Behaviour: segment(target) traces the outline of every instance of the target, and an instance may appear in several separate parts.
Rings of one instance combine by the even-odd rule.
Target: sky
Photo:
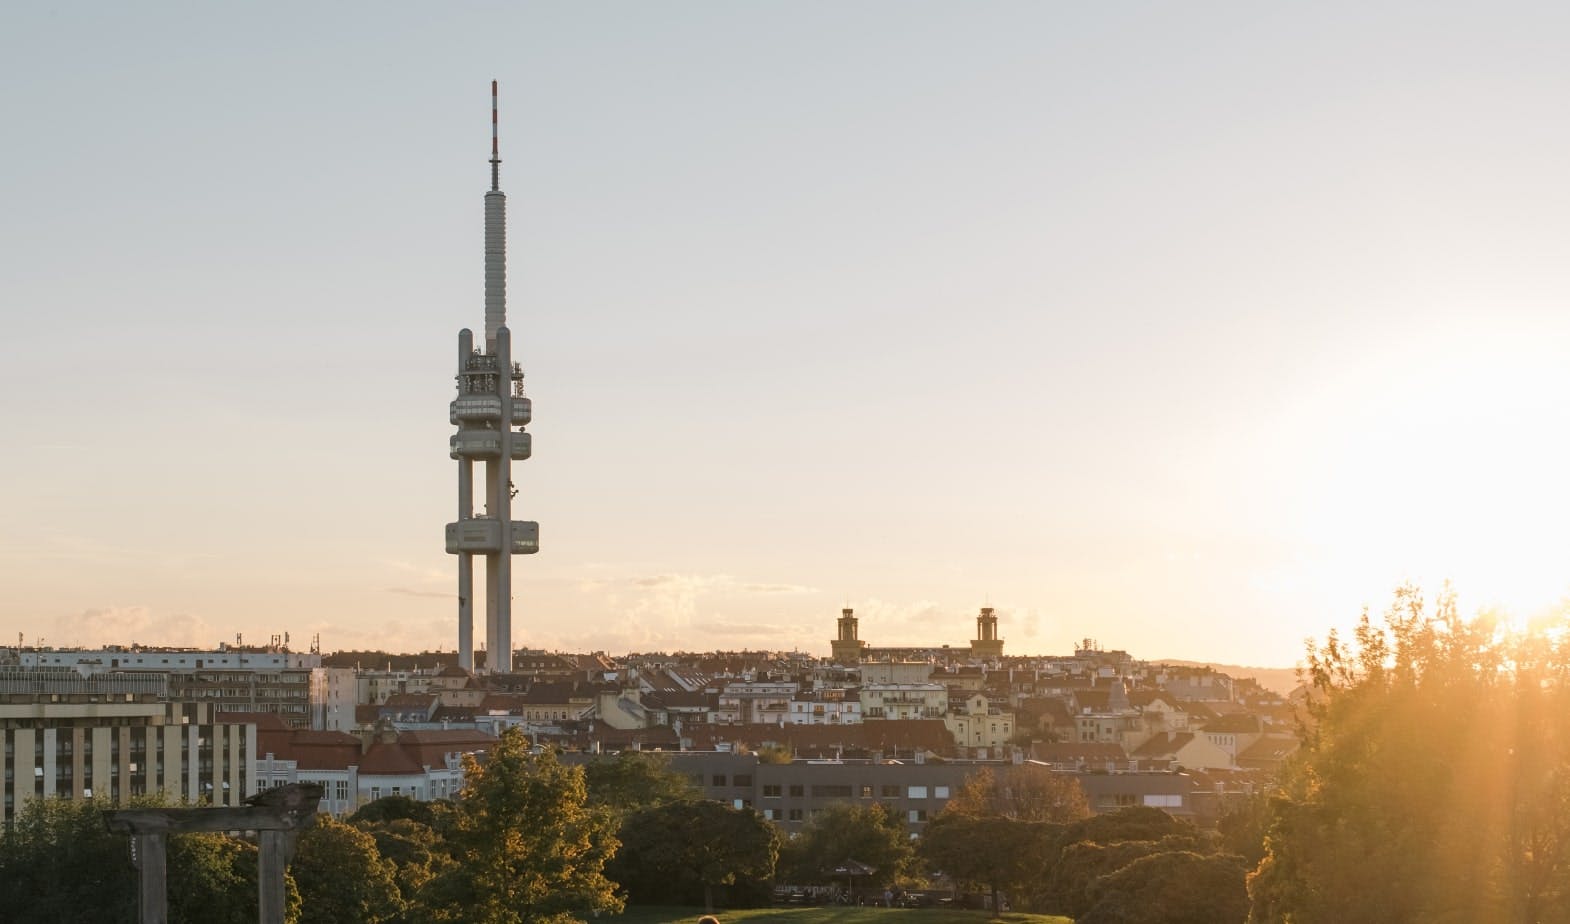
[[[481,197],[489,182],[489,81],[501,82],[502,185],[509,198],[509,322],[534,404],[534,457],[515,469],[517,517],[540,521],[542,552],[515,563],[514,642],[562,650],[827,649],[839,608],[852,605],[871,644],[964,644],[980,605],[996,606],[1009,653],[1066,653],[1084,638],[1138,655],[1289,667],[1310,639],[1384,607],[1399,584],[1453,585],[1464,609],[1500,608],[1522,621],[1560,606],[1570,588],[1570,185],[1568,11],[1560,4],[861,3],[40,3],[0,5],[0,566],[0,641],[205,645],[289,633],[296,648],[319,634],[323,649],[456,647],[456,558],[443,553],[443,525],[456,511],[456,465],[446,454],[457,330],[482,327]]]

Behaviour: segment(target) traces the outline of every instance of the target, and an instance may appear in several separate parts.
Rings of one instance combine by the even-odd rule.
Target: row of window
[[[771,821],[784,821],[800,822],[819,813],[822,809],[813,809],[806,811],[800,808],[791,808],[783,811],[775,808],[766,808],[761,811],[765,818]],[[907,812],[907,821],[911,823],[923,823],[929,820],[929,812],[925,809],[912,809]],[[749,807],[744,800],[735,800],[734,807],[739,808]]]
[[[816,798],[853,798],[859,794],[860,798],[891,798],[928,799],[928,786],[914,786],[902,787],[897,784],[883,784],[875,789],[873,785],[863,784],[858,787],[846,784],[814,784],[811,788],[811,795]],[[802,784],[792,784],[786,787],[776,784],[765,784],[762,788],[762,798],[780,798],[788,787],[788,795],[793,798],[803,798],[806,794],[806,787]],[[950,786],[931,786],[931,799],[950,799]],[[735,786],[751,785],[751,776],[737,776]],[[724,777],[717,774],[715,786],[724,786]]]

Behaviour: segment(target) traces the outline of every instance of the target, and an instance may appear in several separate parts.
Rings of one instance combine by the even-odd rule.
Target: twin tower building
[[[514,359],[506,315],[505,229],[506,197],[500,189],[497,84],[492,82],[492,123],[491,186],[484,196],[484,290],[485,324],[483,341],[477,342],[469,328],[458,332],[457,395],[450,405],[450,423],[458,428],[449,441],[449,456],[459,463],[457,519],[445,525],[446,552],[458,555],[458,662],[463,669],[474,671],[474,558],[484,558],[487,670],[500,673],[511,672],[513,647],[511,627],[512,555],[537,553],[539,546],[538,522],[512,519],[512,503],[517,493],[512,477],[512,465],[531,456],[531,436],[524,429],[531,420],[532,405],[524,390],[522,365]],[[839,663],[855,663],[876,652],[858,638],[857,620],[851,609],[842,611],[837,638],[832,641],[833,656]],[[1003,642],[997,635],[997,617],[989,606],[977,617],[977,638],[970,642],[971,656],[990,661],[1001,657]],[[476,508],[474,477],[476,462],[484,464],[483,496]]]

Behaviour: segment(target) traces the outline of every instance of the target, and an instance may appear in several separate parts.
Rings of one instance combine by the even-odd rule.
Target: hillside
[[[1285,696],[1290,694],[1299,684],[1296,668],[1253,667],[1174,659],[1153,659],[1151,663],[1158,663],[1182,666],[1210,668],[1236,678],[1253,677],[1261,686]]]

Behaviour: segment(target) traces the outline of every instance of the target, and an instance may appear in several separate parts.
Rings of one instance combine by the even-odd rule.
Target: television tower
[[[505,308],[505,196],[499,187],[497,84],[492,82],[491,188],[484,195],[484,272],[485,338],[482,350],[467,327],[458,333],[457,398],[450,404],[450,422],[459,429],[450,439],[450,457],[458,461],[458,520],[446,525],[446,552],[459,556],[458,641],[460,667],[474,670],[473,623],[473,559],[476,553],[485,557],[487,669],[500,674],[511,671],[511,555],[538,552],[538,523],[512,520],[512,500],[515,494],[510,463],[531,457],[531,435],[521,429],[531,421],[531,401],[524,395],[522,366],[513,360]],[[474,510],[473,473],[476,460],[485,463],[484,510]]]

